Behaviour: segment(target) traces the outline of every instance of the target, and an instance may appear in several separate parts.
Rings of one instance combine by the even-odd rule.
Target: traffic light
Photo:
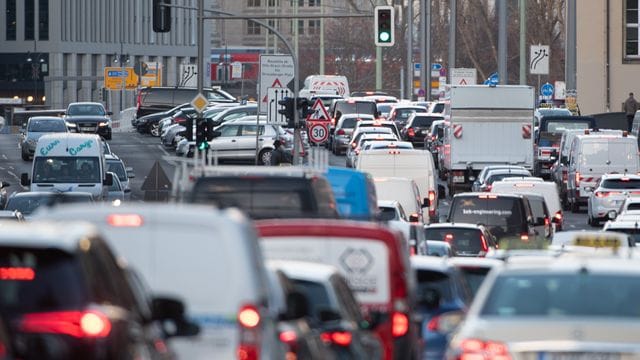
[[[394,6],[377,6],[374,10],[374,14],[375,46],[389,47],[394,45]]]
[[[207,140],[207,120],[200,118],[198,118],[196,128],[196,148],[199,150],[205,150],[209,148],[209,144]]]
[[[193,141],[193,131],[194,119],[191,117],[187,117],[187,119],[184,126],[185,126],[185,128],[184,137],[189,141]]]
[[[313,105],[308,98],[303,97],[299,97],[296,101],[298,112],[299,110],[300,117],[298,117],[302,120],[306,119],[309,114],[309,108]]]
[[[295,98],[290,97],[286,97],[283,99],[278,101],[279,106],[280,105],[284,107],[278,110],[278,114],[284,115],[287,119],[289,124],[288,127],[293,127],[295,106]]]
[[[153,7],[152,11],[153,23],[153,31],[162,33],[171,31],[171,7],[161,5],[171,5],[171,0],[153,0]]]

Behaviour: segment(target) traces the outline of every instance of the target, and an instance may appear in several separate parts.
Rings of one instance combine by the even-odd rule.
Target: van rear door
[[[624,137],[622,138],[611,138],[608,142],[608,167],[607,172],[610,173],[616,172],[621,173],[631,173],[636,174],[638,171],[638,152],[636,142],[633,138]]]

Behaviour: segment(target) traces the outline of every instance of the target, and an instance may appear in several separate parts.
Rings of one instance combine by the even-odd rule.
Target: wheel
[[[150,128],[150,134],[155,137],[157,137],[160,135],[159,130],[159,124],[157,123],[153,124],[152,124]]]
[[[269,149],[264,149],[258,154],[260,165],[270,165],[271,155],[271,150]]]

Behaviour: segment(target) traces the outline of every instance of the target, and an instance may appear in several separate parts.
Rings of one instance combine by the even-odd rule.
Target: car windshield
[[[379,207],[379,218],[382,222],[383,221],[397,220],[397,214],[395,208],[391,207]]]
[[[450,220],[454,222],[478,224],[483,224],[489,227],[492,234],[498,238],[505,236],[518,235],[521,228],[524,216],[521,210],[519,198],[493,196],[461,197],[453,206],[453,212]]]
[[[422,116],[417,116],[413,118],[412,126],[419,127],[430,127],[434,120],[441,120],[444,118],[440,117]]]
[[[339,118],[338,114],[368,114],[375,117],[377,112],[377,108],[375,102],[365,101],[341,101],[336,104],[335,112],[336,114],[336,118]]]
[[[629,189],[640,189],[640,179],[620,178],[622,179],[607,179],[602,182],[601,187],[607,189],[622,189],[620,190]]]
[[[33,183],[100,183],[102,179],[100,171],[99,161],[99,157],[36,157],[33,169]]]
[[[483,246],[481,236],[481,232],[477,229],[455,228],[436,228],[425,228],[425,235],[426,239],[444,241],[450,244],[456,253],[477,253],[483,250]],[[486,248],[488,239],[484,239],[484,245]]]
[[[128,179],[126,171],[124,166],[122,162],[118,161],[107,161],[108,168],[107,171],[115,173],[120,181],[125,181]]]
[[[66,126],[63,120],[54,120],[50,119],[44,120],[38,120],[32,119],[29,123],[28,132],[66,132],[67,130]]]
[[[46,193],[39,193],[38,195],[30,196],[15,196],[8,199],[5,210],[18,210],[24,215],[28,215],[32,213],[40,206],[51,206],[57,203],[91,203],[92,199],[91,195],[87,193],[86,196],[78,194],[76,195],[72,195],[63,193],[54,195]]]
[[[353,118],[349,117],[350,118],[344,118],[342,122],[341,128],[347,128],[351,129],[355,128],[356,125],[359,120],[357,118]]]
[[[52,248],[46,249],[39,249],[2,246],[0,250],[0,267],[12,276],[0,278],[0,311],[6,316],[12,316],[25,313],[75,309],[80,310],[87,301],[87,293],[85,283],[80,275],[84,271],[78,262],[69,254]]]
[[[640,276],[620,274],[593,274],[586,270],[568,274],[561,273],[557,274],[549,272],[542,274],[505,274],[497,278],[493,286],[481,312],[482,316],[512,317],[525,316],[531,316],[555,318],[562,317],[611,317],[640,319],[640,307],[637,302],[640,297]],[[608,294],[605,300],[603,294]]]
[[[106,115],[104,109],[101,105],[93,104],[81,104],[83,105],[77,104],[79,105],[73,105],[69,106],[66,114],[70,116],[81,115],[87,115],[102,116]]]
[[[423,111],[426,112],[426,109],[422,108],[401,108],[396,110],[396,112],[395,116],[396,120],[401,120],[406,121],[410,116],[412,114],[419,111]]]

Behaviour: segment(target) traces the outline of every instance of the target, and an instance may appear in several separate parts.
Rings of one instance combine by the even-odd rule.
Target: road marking
[[[5,168],[4,167],[0,167],[0,170],[5,170]]]
[[[166,150],[163,145],[157,145],[157,146],[166,156],[167,157],[171,157],[171,156]],[[164,159],[165,162],[172,166],[177,167],[177,163],[175,161]]]
[[[8,157],[4,154],[2,154],[2,156],[4,160],[8,160]]]
[[[17,180],[20,181],[20,179],[16,174],[11,171],[7,171],[8,174],[12,176]]]

